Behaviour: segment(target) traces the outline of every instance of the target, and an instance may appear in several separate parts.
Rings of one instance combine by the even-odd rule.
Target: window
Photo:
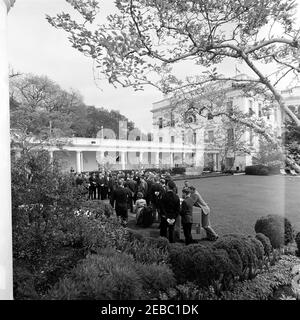
[[[233,145],[234,137],[234,132],[233,128],[229,128],[231,129],[227,129],[227,140],[229,145]]]
[[[234,113],[233,112],[233,101],[231,100],[227,102],[226,105],[226,111],[230,114]]]
[[[211,143],[214,141],[214,131],[213,130],[209,130],[208,133],[208,142]]]
[[[253,146],[253,137],[254,139],[253,129],[250,129],[249,136],[250,147],[251,146]]]
[[[159,129],[162,129],[163,127],[163,119],[161,116],[159,119],[159,123],[158,126],[159,124]]]
[[[173,136],[171,136],[171,143],[174,143],[175,141],[175,137]]]
[[[196,144],[197,142],[197,136],[195,131],[193,134],[193,144]]]
[[[170,126],[173,127],[175,126],[175,123],[173,111],[171,111],[171,115],[170,119],[171,117]]]
[[[163,138],[161,137],[159,137],[159,142],[162,143],[163,142]]]
[[[251,100],[249,100],[249,109],[248,114],[250,117],[256,114],[255,113],[255,112],[253,108],[253,101]]]

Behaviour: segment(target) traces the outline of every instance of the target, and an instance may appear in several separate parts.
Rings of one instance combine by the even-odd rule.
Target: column
[[[213,153],[213,171],[217,171],[217,158],[216,153]]]
[[[1,148],[0,177],[1,188],[0,197],[1,208],[0,219],[0,300],[9,300],[13,299],[12,247],[11,202],[11,175],[10,142],[9,111],[9,96],[8,73],[7,39],[7,15],[9,10],[13,5],[16,0],[0,0],[0,83],[0,142]]]
[[[174,153],[172,152],[170,152],[170,165],[172,169],[174,166]]]
[[[155,167],[158,168],[159,168],[159,152],[155,152]]]
[[[185,152],[182,152],[182,164],[185,165],[186,160],[186,156]]]
[[[81,172],[84,171],[84,151],[81,151],[80,154],[80,170]]]
[[[122,151],[120,153],[121,160],[120,158],[121,162],[121,169],[124,170],[126,169],[126,160],[125,155],[126,157],[126,152]]]
[[[81,156],[82,152],[80,151],[76,151],[76,171],[77,173],[81,173],[82,169],[82,154]]]
[[[144,168],[144,163],[143,159],[144,153],[140,151],[139,154],[139,166],[142,168]]]

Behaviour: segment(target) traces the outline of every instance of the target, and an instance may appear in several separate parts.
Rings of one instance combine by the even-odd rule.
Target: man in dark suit
[[[137,190],[137,185],[136,180],[135,182],[131,176],[129,176],[125,183],[125,188],[126,186],[129,191],[129,197],[128,201],[131,213],[132,211],[133,213],[133,204]]]
[[[97,185],[96,174],[94,173],[93,172],[89,178],[89,200],[93,200],[96,199],[96,191]]]
[[[186,188],[182,190],[183,201],[181,205],[181,209],[180,213],[181,217],[181,223],[183,228],[185,239],[186,246],[187,245],[193,243],[193,239],[191,233],[192,226],[193,220],[193,208],[194,202],[192,198],[191,199],[190,189]]]
[[[128,206],[127,208],[128,200],[128,192],[125,188],[124,186],[124,182],[122,179],[118,181],[118,187],[113,191],[112,196],[112,206],[115,208],[117,217],[121,219],[122,224],[126,225],[128,216]]]
[[[160,206],[161,200],[164,194],[165,194],[165,190],[161,184],[159,182],[159,177],[155,176],[157,177],[154,177],[154,181],[150,190],[150,200],[153,210],[158,221],[160,222]]]
[[[108,197],[110,201],[110,203],[113,207],[112,201],[113,191],[114,193],[115,187],[115,177],[110,174],[109,174],[107,179],[108,191]]]
[[[97,199],[100,200],[101,198],[102,187],[101,182],[101,173],[98,173],[96,176],[96,181],[97,195]]]
[[[166,192],[163,196],[161,200],[161,215],[160,232],[160,236],[164,237],[168,237],[170,243],[174,243],[174,231],[176,219],[180,213],[180,200],[178,196],[175,192],[176,192],[176,185],[173,181],[169,181]]]

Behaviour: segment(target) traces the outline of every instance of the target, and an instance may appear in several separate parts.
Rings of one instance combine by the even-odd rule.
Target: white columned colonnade
[[[9,109],[8,55],[7,50],[7,15],[16,0],[0,0],[0,143],[1,149],[0,172],[0,181],[1,185],[0,190],[0,202],[1,206],[0,217],[0,300],[9,300],[13,299],[13,284],[12,261],[12,238],[11,205],[11,195],[10,142]]]

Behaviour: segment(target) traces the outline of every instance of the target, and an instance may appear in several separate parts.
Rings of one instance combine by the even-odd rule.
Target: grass
[[[232,233],[236,233],[253,234],[256,220],[260,217],[269,214],[278,214],[287,217],[291,222],[298,232],[300,229],[300,177],[266,176],[246,176],[230,176],[190,180],[190,183],[195,186],[200,193],[211,208],[211,213],[210,217],[212,226],[221,235]],[[181,197],[181,190],[183,186],[183,181],[176,181]]]

